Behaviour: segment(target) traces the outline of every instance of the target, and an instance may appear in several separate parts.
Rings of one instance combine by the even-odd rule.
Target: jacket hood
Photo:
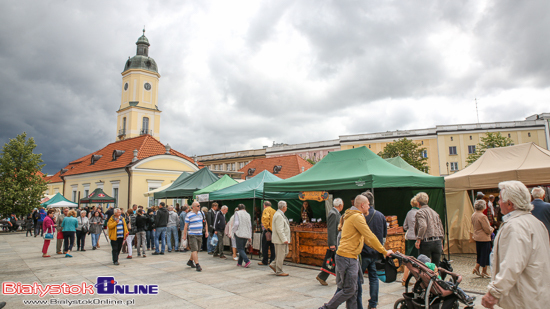
[[[344,220],[345,220],[351,216],[355,214],[362,214],[362,212],[356,209],[349,209],[345,211],[344,216],[343,214]]]
[[[167,209],[163,207],[164,208],[160,208],[159,207],[158,212],[168,212],[168,210]]]

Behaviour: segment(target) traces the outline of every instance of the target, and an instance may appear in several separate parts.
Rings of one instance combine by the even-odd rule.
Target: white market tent
[[[550,184],[550,151],[543,148],[533,143],[527,143],[513,146],[489,149],[476,161],[461,171],[449,176],[445,177],[445,186],[448,216],[450,229],[450,249],[452,253],[475,253],[475,243],[469,243],[469,235],[471,228],[471,216],[474,211],[468,192],[470,190],[489,189],[498,188],[498,184],[503,181],[514,180],[520,181],[529,187]]]
[[[154,197],[154,193],[162,191],[166,189],[172,185],[172,183],[170,183],[155,189],[147,192],[145,193],[144,194],[145,197]]]
[[[59,202],[48,205],[47,208],[66,207],[77,207],[78,205],[79,204],[68,201],[59,201]]]

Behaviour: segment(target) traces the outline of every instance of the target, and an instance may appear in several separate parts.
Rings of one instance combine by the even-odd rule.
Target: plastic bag
[[[218,242],[218,238],[217,234],[214,234],[212,238],[211,239],[211,244],[213,247],[217,246]]]

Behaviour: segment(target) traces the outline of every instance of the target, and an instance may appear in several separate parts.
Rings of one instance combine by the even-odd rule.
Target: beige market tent
[[[470,218],[473,213],[473,207],[468,194],[468,190],[497,188],[499,182],[510,180],[517,180],[523,182],[526,186],[545,185],[550,184],[550,151],[531,143],[506,147],[489,149],[475,162],[463,170],[452,175],[445,177],[445,185],[447,206],[450,229],[450,249],[452,253],[475,253],[475,244],[468,242],[471,226]]]

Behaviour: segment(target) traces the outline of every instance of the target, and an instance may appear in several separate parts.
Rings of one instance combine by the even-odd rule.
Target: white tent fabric
[[[168,183],[170,184],[165,185],[153,190],[149,191],[145,193],[144,194],[145,197],[153,197],[155,192],[159,192],[164,190],[171,186],[172,184],[173,183]]]
[[[471,216],[474,211],[468,192],[470,190],[490,189],[497,188],[499,183],[503,181],[516,180],[523,182],[526,186],[546,185],[550,183],[550,151],[531,143],[527,143],[513,146],[489,149],[476,161],[461,171],[449,176],[445,177],[446,200],[449,224],[450,244],[451,253],[475,253],[475,243],[469,243],[469,236],[471,228]]]
[[[59,201],[61,202],[54,203],[47,206],[47,208],[64,207],[77,207],[78,205],[79,204],[75,203],[64,201]]]

